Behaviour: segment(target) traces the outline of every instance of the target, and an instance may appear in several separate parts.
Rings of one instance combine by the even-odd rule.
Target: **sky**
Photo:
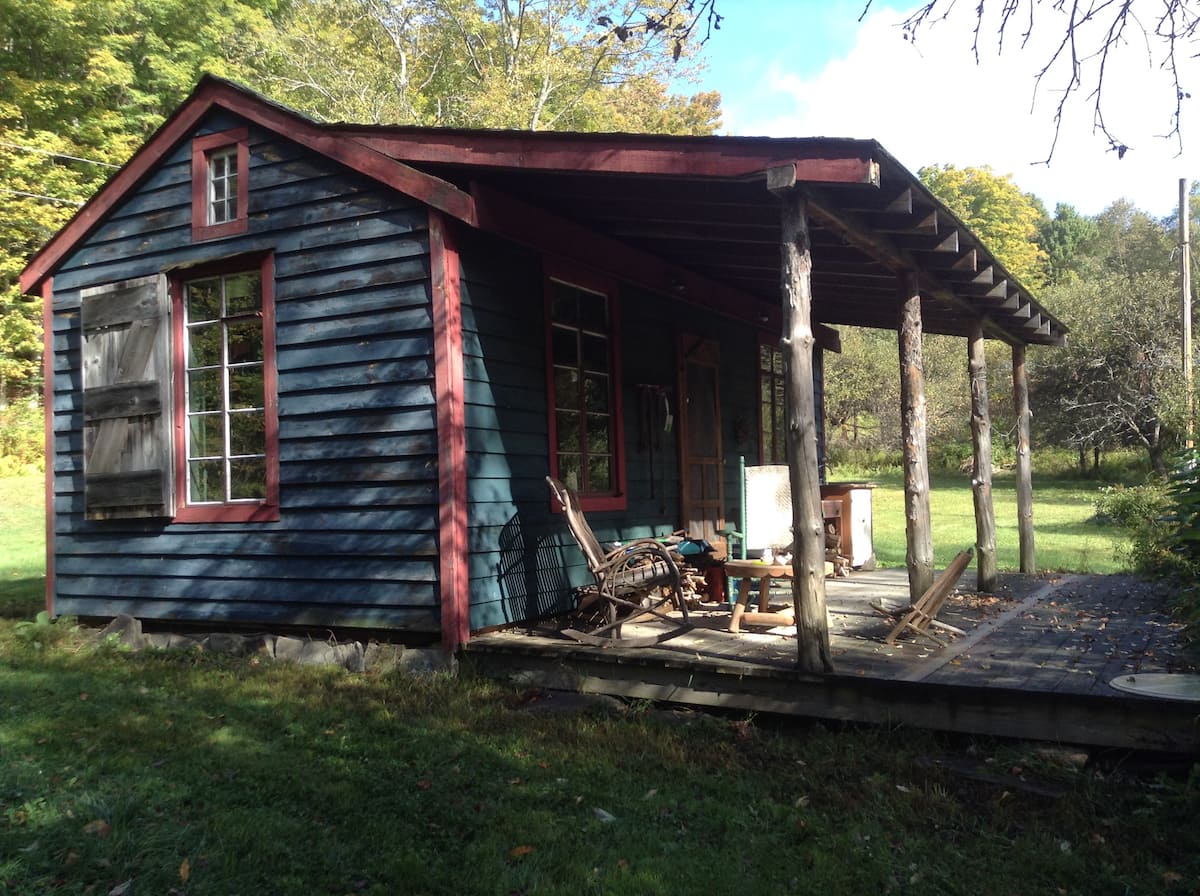
[[[1037,3],[1031,38],[1021,47],[1025,21],[1013,22],[1001,52],[996,37],[1000,0],[988,4],[977,64],[972,50],[976,3],[940,1],[951,13],[909,43],[898,25],[910,5],[892,0],[876,0],[862,22],[863,0],[718,0],[717,9],[726,17],[705,48],[708,69],[698,88],[721,92],[725,134],[873,138],[914,173],[925,165],[989,166],[1041,200],[1051,214],[1058,203],[1069,203],[1082,214],[1095,215],[1122,197],[1157,217],[1173,214],[1178,202],[1180,177],[1200,181],[1200,58],[1185,60],[1184,85],[1196,93],[1183,113],[1183,144],[1160,137],[1173,127],[1174,87],[1150,56],[1162,43],[1131,38],[1105,71],[1103,106],[1106,124],[1129,149],[1120,159],[1102,134],[1093,131],[1093,103],[1086,95],[1094,86],[1095,61],[1084,60],[1084,88],[1069,103],[1056,144],[1053,118],[1067,70],[1051,70],[1038,88],[1034,79],[1065,31],[1050,3]],[[1135,12],[1148,5],[1134,0]]]

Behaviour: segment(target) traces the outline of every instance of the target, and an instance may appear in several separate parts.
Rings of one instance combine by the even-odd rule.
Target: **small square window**
[[[207,240],[242,233],[247,229],[248,175],[248,130],[243,128],[197,137],[192,142],[192,194],[193,216],[192,232],[193,240]]]

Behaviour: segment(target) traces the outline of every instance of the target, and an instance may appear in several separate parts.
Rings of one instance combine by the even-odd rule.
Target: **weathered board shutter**
[[[165,276],[154,275],[85,289],[80,296],[83,333],[83,381],[85,512],[88,519],[101,519],[173,516],[174,508],[173,421],[171,398],[169,306]]]

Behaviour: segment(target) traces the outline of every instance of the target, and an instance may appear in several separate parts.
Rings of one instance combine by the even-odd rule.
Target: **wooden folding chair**
[[[968,548],[958,554],[947,568],[904,614],[885,640],[888,645],[894,645],[897,638],[906,628],[935,642],[940,646],[945,646],[945,641],[931,634],[928,630],[931,626],[958,634],[965,634],[962,630],[936,620],[936,616],[973,556],[973,548]]]

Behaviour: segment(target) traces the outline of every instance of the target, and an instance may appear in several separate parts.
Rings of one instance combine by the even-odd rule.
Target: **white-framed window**
[[[212,225],[222,224],[239,218],[238,199],[238,181],[237,146],[230,146],[213,151],[207,155],[207,210],[207,224]]]

